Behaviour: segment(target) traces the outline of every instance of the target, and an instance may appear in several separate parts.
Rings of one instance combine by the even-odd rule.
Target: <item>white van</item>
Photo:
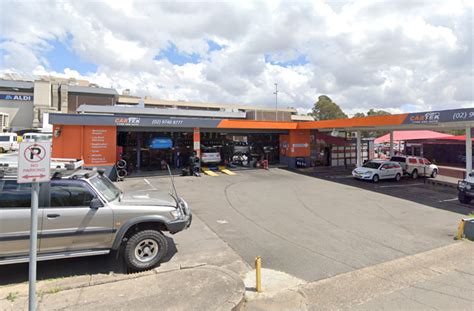
[[[36,133],[27,133],[23,134],[23,141],[26,142],[48,142],[52,141],[52,134],[50,133],[43,133],[40,132]]]
[[[17,134],[15,133],[0,133],[0,153],[2,153],[10,151],[16,151],[19,149],[18,138]]]

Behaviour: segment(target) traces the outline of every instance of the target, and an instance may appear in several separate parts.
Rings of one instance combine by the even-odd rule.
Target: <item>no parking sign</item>
[[[29,263],[29,310],[32,311],[36,310],[36,272],[37,250],[37,239],[39,195],[40,188],[39,185],[40,182],[46,182],[50,180],[50,168],[51,146],[50,142],[20,142],[18,158],[18,168],[17,183],[31,183],[31,223],[30,240]]]
[[[18,183],[47,182],[50,178],[50,166],[51,142],[22,142],[20,145],[18,157]]]

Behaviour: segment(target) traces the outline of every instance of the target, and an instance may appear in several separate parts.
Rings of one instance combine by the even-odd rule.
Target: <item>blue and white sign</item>
[[[22,95],[4,94],[0,94],[0,99],[6,100],[21,101],[33,101],[33,95]]]
[[[167,149],[172,148],[172,140],[169,138],[153,138],[149,146],[150,149]]]

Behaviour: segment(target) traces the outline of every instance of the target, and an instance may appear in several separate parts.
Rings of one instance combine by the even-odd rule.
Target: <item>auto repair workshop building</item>
[[[274,109],[248,106],[161,100],[147,97],[143,98],[131,96],[127,89],[120,96],[115,89],[99,87],[84,80],[42,77],[31,80],[9,76],[7,80],[0,80],[0,115],[10,124],[2,124],[2,131],[14,131],[20,134],[32,130],[45,130],[45,124],[53,126],[53,156],[83,158],[86,165],[104,167],[111,169],[119,158],[125,158],[132,170],[161,170],[163,161],[175,167],[183,166],[192,152],[218,151],[223,162],[235,162],[235,155],[247,157],[246,165],[250,166],[258,160],[266,159],[272,164],[281,164],[289,167],[304,166],[344,166],[360,164],[373,155],[373,141],[362,139],[361,132],[383,130],[387,131],[428,129],[432,130],[465,129],[466,161],[466,171],[472,168],[472,149],[471,130],[474,120],[473,108],[360,118],[320,121],[314,121],[310,116],[299,116],[294,108]],[[392,141],[390,151],[394,151]],[[237,165],[245,164],[241,161]]]
[[[249,167],[258,160],[267,159],[272,163],[291,167],[317,165],[319,160],[325,165],[361,165],[364,159],[370,158],[372,150],[369,142],[364,143],[361,136],[361,131],[376,130],[388,130],[392,134],[394,130],[441,129],[466,129],[466,158],[466,171],[472,171],[472,145],[471,130],[474,126],[474,109],[470,108],[451,110],[358,118],[320,121],[266,121],[246,119],[246,111],[218,111],[164,108],[149,108],[110,106],[93,106],[85,105],[79,107],[76,114],[50,114],[49,120],[53,127],[53,157],[82,158],[88,166],[98,166],[111,169],[119,157],[123,157],[127,162],[134,164],[132,170],[163,170],[162,161],[178,167],[183,164],[194,150],[199,154],[209,148],[221,154],[222,162],[228,163],[233,161],[236,151],[247,154]],[[335,134],[340,132],[357,133],[354,142],[344,139]],[[324,160],[326,147],[331,145],[330,156]],[[390,153],[394,155],[393,138],[390,145]]]

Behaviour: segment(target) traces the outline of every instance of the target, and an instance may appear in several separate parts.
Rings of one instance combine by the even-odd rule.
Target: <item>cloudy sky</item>
[[[246,104],[262,106],[274,106],[274,82],[279,86],[279,106],[297,107],[302,112],[309,110],[320,94],[327,94],[349,114],[374,108],[397,112],[473,107],[473,6],[471,1],[442,0],[408,1],[403,0],[369,1],[238,1],[213,3],[200,2],[120,1],[42,1],[26,0],[20,1],[0,0],[0,74],[13,71],[29,74],[46,74],[84,78],[106,87],[114,87],[120,90],[128,88],[133,94],[146,95],[164,99]]]

